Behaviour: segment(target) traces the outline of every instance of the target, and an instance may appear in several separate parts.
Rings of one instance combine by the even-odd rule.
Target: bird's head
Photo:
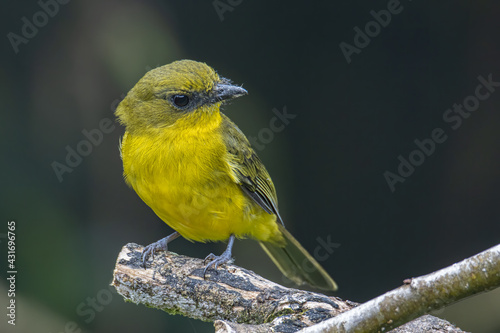
[[[199,115],[215,112],[219,112],[220,105],[225,101],[247,94],[246,90],[239,86],[234,85],[227,79],[221,77],[209,66],[204,63],[188,60],[181,60],[154,69],[145,74],[131,90],[117,108],[115,112],[121,123],[131,131],[154,127],[159,128],[172,125],[178,120],[184,117],[191,117],[195,118]]]

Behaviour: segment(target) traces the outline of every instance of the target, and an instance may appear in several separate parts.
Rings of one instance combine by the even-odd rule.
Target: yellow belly
[[[225,240],[232,234],[241,238],[247,236],[263,241],[270,241],[282,237],[276,222],[276,216],[267,213],[247,196],[233,180],[229,164],[226,161],[226,149],[222,140],[215,132],[199,133],[192,135],[185,133],[181,136],[170,130],[159,130],[155,135],[141,135],[126,133],[123,139],[121,148],[126,180],[141,198],[161,219],[185,238],[197,241],[212,241]]]

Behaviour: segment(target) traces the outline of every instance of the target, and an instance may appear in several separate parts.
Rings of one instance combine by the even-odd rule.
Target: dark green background
[[[0,233],[7,232],[7,220],[17,221],[17,324],[11,332],[64,332],[66,326],[86,332],[172,331],[187,332],[213,332],[212,325],[127,303],[108,290],[117,253],[126,242],[148,244],[172,232],[124,183],[117,142],[124,129],[117,125],[60,183],[51,165],[55,161],[65,163],[67,145],[74,149],[85,137],[81,131],[96,129],[103,118],[114,119],[113,107],[147,70],[182,58],[203,61],[250,92],[224,109],[248,136],[256,136],[274,118],[273,107],[297,116],[259,152],[277,187],[282,214],[290,230],[311,253],[320,245],[319,236],[341,245],[322,263],[340,285],[339,297],[362,302],[400,285],[405,278],[427,274],[499,243],[500,191],[500,91],[493,92],[456,131],[443,121],[443,112],[474,93],[480,75],[500,82],[500,4],[496,1],[401,1],[402,10],[348,64],[339,47],[340,42],[353,43],[355,29],[374,19],[369,11],[386,9],[389,1],[313,2],[233,1],[232,11],[224,11],[222,21],[211,1],[70,1],[64,5],[15,53],[7,35],[11,32],[21,36],[24,16],[29,22],[42,8],[36,1],[4,1],[2,12],[2,42],[0,142],[4,158],[1,164]],[[500,295],[497,291],[465,301],[436,314],[468,330],[476,332],[499,332]],[[392,193],[383,176],[385,171],[397,172],[399,154],[407,158],[416,147],[414,140],[429,138],[433,129],[442,127],[448,138]],[[280,283],[284,280],[253,240],[237,241],[234,252],[236,263]],[[170,246],[176,252],[198,257],[223,250],[224,244],[201,244],[178,240]],[[1,257],[0,301],[6,306],[5,254]],[[99,297],[107,301],[91,319],[89,298]],[[5,239],[1,239],[2,254],[6,249]],[[8,326],[3,318],[0,327]]]

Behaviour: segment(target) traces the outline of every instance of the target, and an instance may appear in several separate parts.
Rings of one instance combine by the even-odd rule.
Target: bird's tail
[[[295,283],[299,285],[306,283],[312,286],[320,289],[333,291],[337,290],[337,284],[323,268],[300,244],[282,225],[278,225],[285,241],[285,244],[274,244],[270,242],[258,242],[261,246],[284,275]]]

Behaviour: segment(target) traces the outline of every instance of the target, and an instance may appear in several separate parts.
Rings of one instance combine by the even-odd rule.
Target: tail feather
[[[275,244],[268,242],[258,242],[284,275],[295,283],[299,285],[306,283],[314,287],[324,290],[336,291],[338,287],[335,282],[323,268],[300,244],[282,225],[279,226],[285,240],[285,244]]]

